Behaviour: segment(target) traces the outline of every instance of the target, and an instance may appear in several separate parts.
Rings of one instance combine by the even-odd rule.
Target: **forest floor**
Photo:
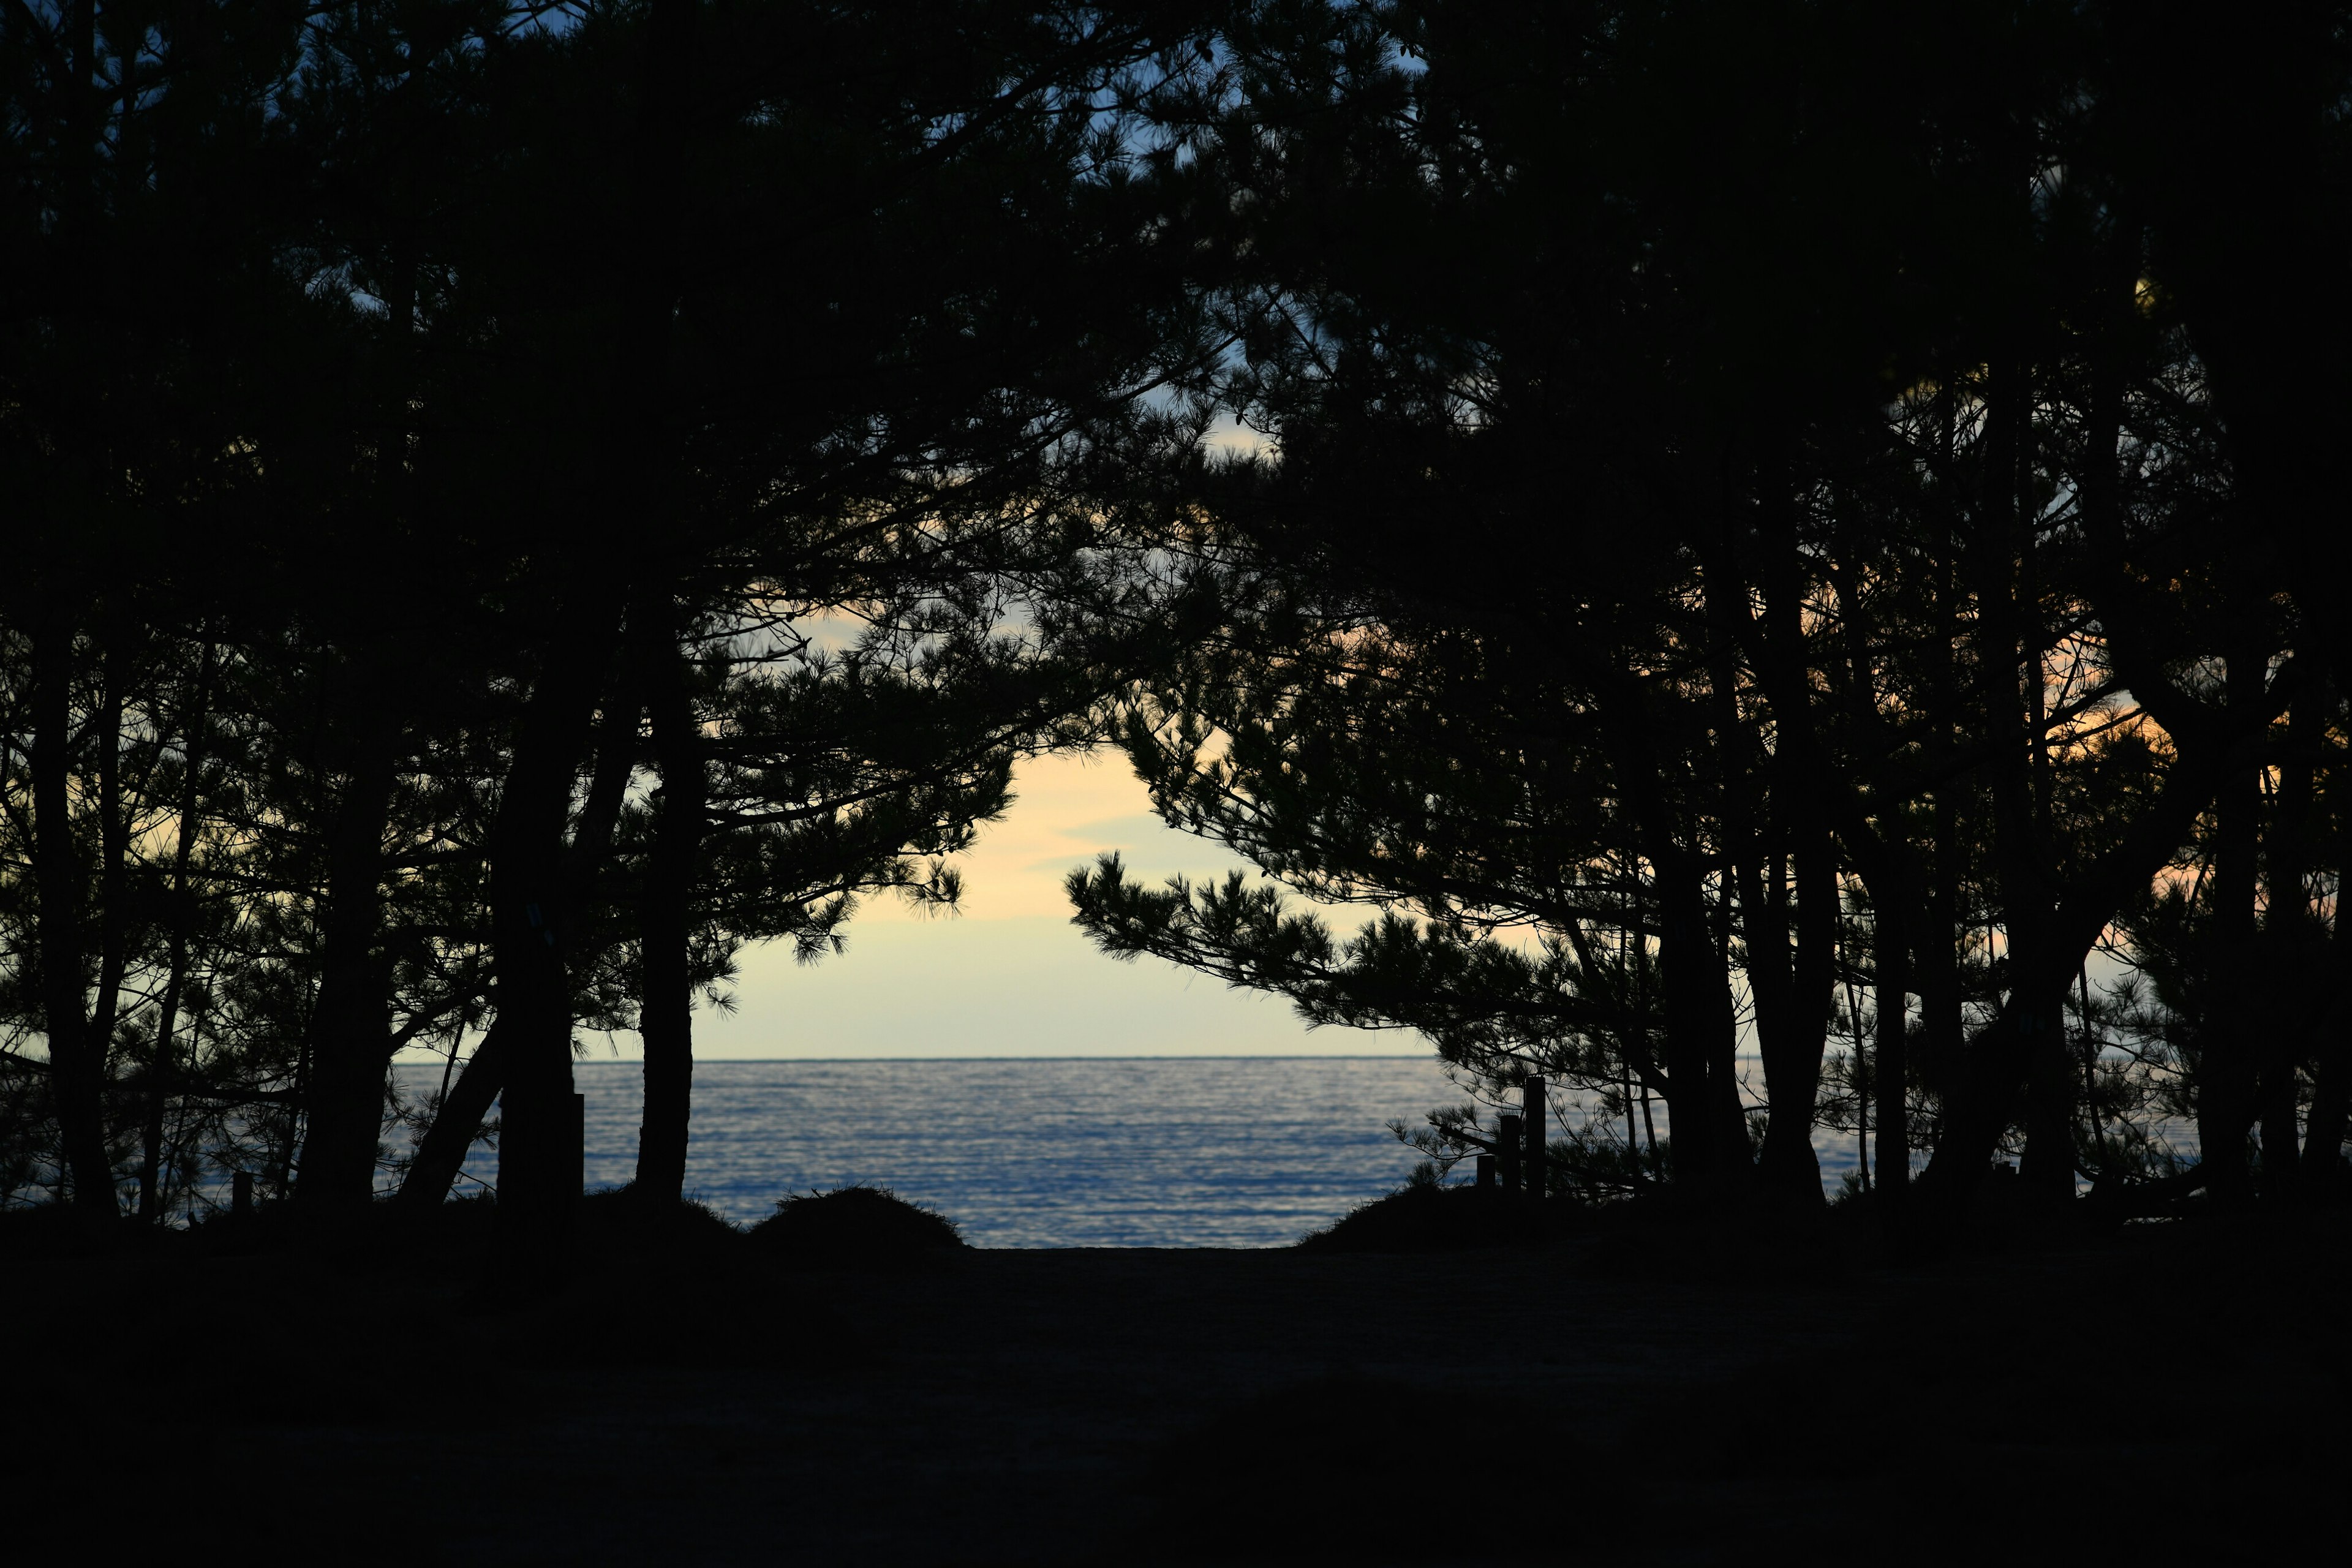
[[[458,1273],[357,1247],[13,1260],[8,1531],[109,1561],[160,1546],[179,1558],[422,1564],[1563,1562],[1599,1551],[1624,1563],[1793,1560],[1868,1531],[1914,1562],[2137,1543],[2171,1556],[2204,1536],[2256,1556],[2264,1533],[2336,1521],[2347,1476],[2347,1224],[2332,1215],[2134,1226],[2108,1237],[1978,1252],[1920,1268],[1880,1267],[1866,1246],[1622,1230],[1526,1247],[1418,1255],[1127,1249],[957,1252],[887,1268],[798,1268],[687,1250],[598,1258],[558,1296],[521,1310],[485,1310]]]

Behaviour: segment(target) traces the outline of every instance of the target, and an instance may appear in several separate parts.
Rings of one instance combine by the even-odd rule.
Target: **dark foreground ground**
[[[2283,1221],[2186,1221],[1897,1269],[1876,1263],[1865,1236],[1710,1236],[1629,1228],[1518,1247],[1417,1255],[1153,1250],[965,1251],[889,1266],[819,1266],[708,1247],[608,1247],[554,1300],[520,1307],[482,1301],[467,1255],[388,1256],[381,1242],[0,1261],[12,1275],[6,1539],[39,1550],[15,1561],[466,1563],[1671,1563],[1789,1561],[2341,1560],[2347,1490],[2347,1226],[2329,1215]]]

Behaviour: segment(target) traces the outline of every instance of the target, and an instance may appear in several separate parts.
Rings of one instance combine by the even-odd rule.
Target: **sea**
[[[1403,1184],[1418,1159],[1386,1127],[1471,1098],[1426,1057],[1318,1057],[712,1061],[696,1065],[687,1194],[739,1224],[766,1217],[784,1197],[856,1184],[880,1186],[950,1216],[971,1244],[985,1247],[1284,1247]],[[592,1189],[626,1184],[634,1171],[643,1089],[636,1062],[576,1064],[573,1082],[584,1098],[587,1185]],[[1820,1139],[1825,1184],[1832,1193],[1855,1159],[1851,1138]],[[469,1156],[461,1187],[496,1184],[497,1153],[478,1144]],[[404,1089],[429,1089],[438,1071],[404,1067]]]

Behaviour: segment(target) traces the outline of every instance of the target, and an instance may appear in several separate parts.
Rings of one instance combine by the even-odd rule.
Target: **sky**
[[[1016,803],[960,861],[966,887],[960,913],[922,913],[890,897],[868,900],[846,929],[846,951],[813,965],[795,964],[789,942],[745,950],[731,1013],[702,1007],[694,1023],[697,1058],[1429,1054],[1422,1037],[1403,1031],[1307,1030],[1284,1000],[1242,992],[1148,956],[1126,963],[1099,953],[1074,925],[1061,883],[1068,870],[1116,848],[1133,873],[1156,883],[1172,873],[1216,877],[1243,864],[1216,846],[1169,828],[1151,814],[1144,788],[1117,752],[1031,759],[1015,774]],[[586,1036],[591,1060],[641,1056],[634,1035]],[[1343,926],[1352,910],[1333,910]]]
[[[785,942],[743,951],[731,1013],[702,1007],[694,1023],[697,1058],[1309,1055],[1429,1055],[1428,1042],[1412,1032],[1307,1028],[1281,999],[1237,991],[1149,956],[1124,963],[1098,952],[1072,923],[1062,879],[1108,849],[1121,852],[1129,873],[1156,884],[1171,874],[1216,878],[1244,864],[1214,844],[1168,828],[1150,810],[1145,789],[1117,751],[1031,758],[1016,769],[1014,805],[960,861],[965,890],[957,913],[936,915],[887,898],[867,900],[846,930],[846,951],[813,965],[796,965]],[[1261,451],[1268,443],[1224,413],[1212,428],[1208,444],[1221,451]],[[634,1036],[589,1037],[593,1060],[641,1056]],[[1334,911],[1342,929],[1355,910]]]

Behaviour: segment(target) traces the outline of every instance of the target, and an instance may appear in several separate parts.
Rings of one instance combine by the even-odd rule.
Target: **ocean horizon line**
[[[808,1057],[761,1058],[739,1057],[697,1058],[695,1066],[803,1064],[862,1064],[882,1062],[961,1063],[999,1061],[1270,1061],[1439,1060],[1433,1053],[1408,1052],[1302,1053],[1187,1053],[1118,1055],[1097,1053],[1045,1053],[1012,1055]],[[574,1068],[643,1065],[642,1056],[575,1059]]]

